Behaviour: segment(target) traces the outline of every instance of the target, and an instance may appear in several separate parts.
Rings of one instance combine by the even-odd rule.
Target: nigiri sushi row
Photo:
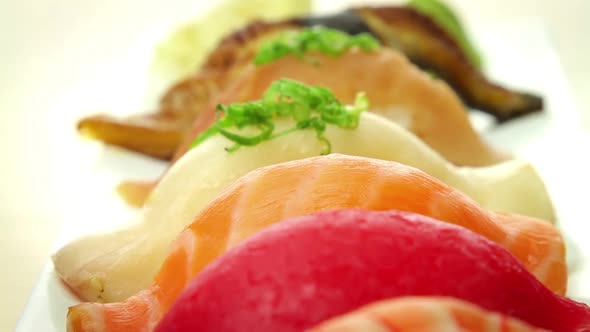
[[[407,296],[440,296],[458,299],[456,318],[437,315],[428,331],[440,331],[443,326],[461,326],[463,320],[487,326],[515,326],[515,331],[526,331],[525,324],[554,331],[581,331],[590,326],[590,312],[587,307],[561,297],[565,290],[566,276],[563,244],[559,232],[549,223],[522,216],[486,212],[462,194],[418,170],[395,162],[334,154],[273,165],[253,171],[232,184],[199,214],[193,223],[177,237],[163,265],[149,288],[120,303],[86,303],[70,308],[67,324],[71,331],[204,331],[300,331],[373,302]],[[444,313],[449,303],[424,298],[437,312]],[[420,314],[407,324],[408,332],[426,322]],[[410,212],[376,212],[394,209]]]
[[[352,234],[339,233],[341,245],[349,249],[348,253],[336,243],[315,249],[311,244],[319,241],[329,233],[322,228],[307,233],[305,243],[300,243],[285,234],[278,247],[292,246],[292,255],[301,254],[300,259],[313,261],[308,265],[324,271],[328,263],[340,260],[342,265],[328,274],[333,276],[322,285],[315,285],[309,280],[309,301],[320,301],[324,296],[316,292],[354,272],[365,258],[364,249],[379,255],[369,261],[374,264],[393,264],[383,270],[377,267],[366,267],[357,272],[364,276],[370,270],[377,274],[375,282],[357,275],[335,293],[342,297],[355,299],[369,291],[364,285],[397,292],[408,284],[423,283],[426,290],[441,286],[445,272],[452,276],[449,280],[461,293],[409,290],[401,295],[425,295],[452,296],[478,304],[489,310],[502,312],[500,307],[483,305],[496,298],[509,303],[529,303],[541,302],[546,310],[558,312],[555,317],[564,317],[553,303],[569,303],[564,312],[579,308],[578,314],[584,317],[584,307],[567,301],[557,294],[564,294],[567,281],[563,241],[557,229],[547,222],[513,214],[496,214],[483,210],[463,194],[418,170],[406,165],[374,159],[333,154],[326,156],[307,158],[257,169],[236,181],[215,198],[177,238],[150,287],[120,303],[87,303],[70,308],[67,322],[72,331],[133,331],[153,328],[175,303],[189,311],[169,320],[185,322],[190,316],[200,323],[213,324],[210,329],[200,325],[177,330],[224,331],[250,330],[237,318],[252,315],[251,325],[270,320],[269,330],[299,330],[302,326],[283,327],[268,317],[255,317],[251,306],[263,305],[262,311],[282,316],[285,312],[273,299],[281,299],[290,303],[289,294],[274,294],[270,287],[276,283],[270,275],[257,275],[255,271],[266,266],[269,274],[294,278],[305,271],[291,256],[280,258],[266,257],[282,250],[268,246],[243,254],[245,258],[222,262],[242,247],[241,243],[249,243],[268,227],[291,217],[307,215],[326,210],[361,209],[368,211],[401,210],[416,213],[403,220],[425,219],[428,215],[437,219],[406,233],[416,241],[421,238],[436,248],[424,252],[414,248],[414,243],[403,237],[396,238],[380,231],[377,238],[361,236],[355,246]],[[306,323],[305,329],[320,321],[394,294],[383,294]],[[541,312],[533,311],[519,318],[542,327],[558,331],[556,323],[532,320]],[[190,285],[207,275],[206,270],[219,275],[198,291],[191,292]],[[451,236],[447,224],[463,226],[450,228],[476,239],[468,243]],[[307,304],[294,302],[290,314],[308,317]],[[183,294],[196,294],[203,308],[210,316],[201,313],[193,301],[178,297]],[[380,238],[389,244],[402,246],[396,250],[369,247]],[[491,280],[476,277],[491,272],[499,274],[496,288],[492,287]],[[487,291],[476,300],[466,296],[481,288]],[[320,214],[321,218],[336,223],[346,219],[337,214],[329,218]],[[226,305],[239,308],[242,312],[224,314]],[[360,220],[373,220],[371,212],[355,215]],[[455,250],[458,256],[445,256],[445,250]],[[307,292],[304,286],[293,286],[296,292]],[[237,322],[235,327],[223,327],[226,321]],[[404,274],[391,268],[405,266]],[[286,281],[280,281],[285,289],[292,289]],[[432,273],[431,269],[439,269],[440,277]],[[399,229],[401,225],[391,222],[393,229]],[[522,278],[527,282],[515,282],[512,278]],[[349,287],[356,288],[356,293],[346,292]],[[218,290],[206,297],[209,288]],[[481,249],[492,243],[495,249]],[[504,312],[513,314],[514,306]],[[523,294],[527,286],[532,294]],[[176,310],[172,309],[170,317],[175,317]],[[267,258],[274,263],[262,264]],[[464,267],[457,264],[466,259]],[[469,245],[481,247],[475,251]],[[272,302],[258,304],[265,299]],[[314,277],[320,272],[309,272]],[[100,326],[95,318],[100,316]],[[331,307],[320,303],[320,307]]]
[[[277,80],[255,101],[219,106],[212,124],[196,131],[186,154],[172,167],[150,194],[136,224],[119,231],[86,237],[65,246],[53,257],[58,274],[86,303],[69,308],[68,331],[300,331],[316,327],[321,331],[364,331],[368,325],[374,330],[412,331],[515,330],[585,331],[590,325],[588,308],[562,297],[566,293],[567,271],[563,238],[553,223],[553,208],[542,181],[531,166],[515,160],[483,168],[455,167],[418,137],[389,118],[368,113],[371,93],[356,95],[354,105],[343,105],[331,90],[290,80]],[[432,127],[423,133],[441,130],[432,118],[424,123]],[[409,111],[419,108],[420,103],[410,98]],[[431,88],[438,83],[425,81],[420,86]],[[364,53],[353,48],[340,55]],[[331,60],[315,54],[322,62]],[[406,82],[399,89],[412,85]]]
[[[461,25],[452,11],[437,0],[413,0],[408,3],[412,8],[394,6],[350,8],[342,12],[325,16],[304,16],[276,22],[255,21],[228,35],[212,50],[199,70],[172,85],[156,106],[157,112],[122,118],[101,115],[84,118],[78,125],[80,132],[109,144],[116,145],[162,159],[171,159],[190,127],[191,122],[227,87],[248,68],[254,57],[256,65],[263,65],[275,59],[276,52],[282,53],[297,46],[303,46],[296,49],[301,56],[302,50],[320,46],[332,56],[347,42],[346,34],[360,33],[367,38],[373,36],[386,48],[402,53],[419,66],[433,72],[452,87],[469,107],[486,111],[495,116],[498,121],[504,121],[543,109],[542,98],[530,94],[510,90],[489,81],[480,69],[478,57],[473,55],[473,47],[465,47],[467,38],[461,31]],[[296,44],[288,40],[283,45],[259,50],[260,44],[288,32],[306,34],[320,26],[327,26],[331,28],[325,39]],[[356,69],[354,74],[346,71],[329,71],[319,65],[317,71],[334,78],[339,86],[346,86],[346,82],[355,80],[358,73],[365,74],[376,68],[375,64],[362,69],[367,64],[360,61],[345,64]],[[469,166],[471,161],[481,164],[495,161],[503,156],[476,150],[462,154],[460,150],[447,145],[452,155],[451,161],[462,160]],[[414,77],[401,75],[399,80],[403,82]],[[287,76],[290,73],[298,73],[287,69],[282,77],[299,78]],[[212,31],[201,31],[203,36],[209,36]],[[313,67],[309,66],[300,66],[303,72]],[[377,84],[376,89],[388,87]],[[446,146],[446,142],[437,142],[442,146]],[[392,76],[393,81],[398,80],[397,76]],[[387,66],[386,62],[377,65]],[[192,56],[200,51],[194,50]],[[385,75],[389,70],[382,70]]]
[[[321,152],[323,143],[317,139],[314,130],[299,130],[283,136],[261,142],[255,146],[244,147],[232,152],[224,150],[235,143],[228,138],[219,134],[208,138],[192,149],[172,167],[153,192],[140,214],[139,220],[128,227],[111,233],[92,235],[71,243],[59,251],[54,257],[56,269],[64,281],[83,299],[89,301],[121,301],[149,286],[166,256],[168,247],[178,233],[193,221],[196,215],[225,188],[240,177],[258,168],[294,160],[316,156]],[[414,166],[466,195],[483,208],[493,211],[517,213],[551,221],[555,218],[551,201],[542,181],[532,166],[521,161],[511,161],[484,168],[460,168],[451,164],[431,149],[415,136],[394,122],[368,112],[364,112],[359,115],[357,128],[349,129],[328,125],[323,133],[324,138],[330,142],[331,152],[399,162],[406,165]],[[277,117],[273,119],[275,131],[280,132],[298,125],[293,118]],[[294,85],[301,89],[301,84],[290,81],[276,81],[272,86]],[[369,175],[373,170],[367,169]]]

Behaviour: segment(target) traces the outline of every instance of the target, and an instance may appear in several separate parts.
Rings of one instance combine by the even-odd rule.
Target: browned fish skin
[[[134,116],[126,118],[118,118],[106,115],[97,115],[88,117],[81,120],[78,124],[78,131],[83,135],[87,137],[97,139],[105,143],[145,154],[159,159],[168,160],[172,157],[177,145],[181,143],[184,137],[182,133],[191,127],[187,127],[188,120],[180,114],[167,112],[144,115]]]
[[[412,61],[418,65],[433,70],[442,78],[449,83],[462,98],[467,105],[493,115],[500,123],[529,113],[542,110],[543,102],[541,98],[531,94],[514,91],[504,88],[487,80],[481,72],[473,66],[457,43],[431,19],[410,8],[402,7],[362,7],[355,10],[374,35],[380,38],[384,44],[399,49]]]
[[[301,25],[292,20],[273,22],[255,21],[241,29],[234,32],[223,39],[207,58],[201,70],[225,70],[229,68],[240,64],[249,63],[252,58],[255,54],[261,41],[274,36],[285,30],[295,29],[299,29]]]

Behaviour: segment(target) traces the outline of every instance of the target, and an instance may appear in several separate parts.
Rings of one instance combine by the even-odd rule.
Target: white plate
[[[518,120],[498,128],[493,127],[489,118],[473,113],[473,119],[477,126],[490,141],[534,163],[543,175],[556,206],[561,226],[571,241],[577,246],[575,267],[571,274],[569,295],[579,299],[590,298],[590,284],[582,282],[590,279],[589,257],[590,245],[583,237],[588,233],[586,203],[580,188],[590,188],[590,181],[585,173],[590,167],[589,155],[582,153],[582,147],[590,147],[590,138],[577,127],[573,100],[555,52],[541,26],[535,22],[506,23],[492,28],[474,27],[474,32],[486,55],[489,71],[498,81],[537,92],[545,96],[546,112]],[[66,216],[65,225],[57,247],[82,233],[108,227],[128,220],[135,212],[127,208],[113,195],[112,188],[118,181],[130,176],[141,177],[156,176],[165,165],[115,148],[103,148],[94,143],[80,143],[79,150],[87,149],[87,161],[77,173],[78,180],[85,181],[71,190],[80,190],[85,196],[72,203],[72,207]],[[67,307],[77,302],[57,279],[50,261],[43,271],[17,327],[17,331],[64,331]],[[137,84],[145,86],[144,77],[139,75]]]

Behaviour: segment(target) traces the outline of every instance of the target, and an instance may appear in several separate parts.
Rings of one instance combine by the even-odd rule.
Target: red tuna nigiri
[[[284,221],[262,231],[237,246],[210,265],[190,283],[157,328],[157,332],[176,331],[222,332],[227,331],[301,331],[333,317],[378,300],[412,295],[437,296],[449,296],[471,302],[485,309],[512,316],[535,326],[559,332],[590,331],[590,308],[554,294],[540,283],[521,263],[504,248],[469,230],[420,215],[398,211],[372,212],[357,210],[340,210],[320,213]]]

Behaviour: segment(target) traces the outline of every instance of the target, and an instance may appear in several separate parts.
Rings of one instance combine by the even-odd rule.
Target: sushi
[[[327,156],[308,158],[270,166],[258,169],[239,179],[225,190],[199,214],[193,223],[178,236],[150,287],[122,303],[102,304],[82,304],[71,308],[69,321],[76,326],[88,326],[95,316],[110,312],[129,312],[130,308],[140,305],[156,312],[146,311],[134,312],[143,316],[129,317],[129,321],[141,321],[152,322],[146,315],[157,317],[167,311],[188,282],[212,261],[223,253],[262,229],[286,218],[332,209],[358,208],[377,211],[395,209],[419,213],[470,229],[502,245],[520,260],[525,267],[547,287],[559,294],[565,293],[567,275],[563,240],[558,230],[551,223],[524,216],[488,212],[480,208],[470,199],[458,191],[414,168],[393,162],[359,157],[332,154]],[[150,264],[150,256],[137,255],[125,258],[133,262],[125,272],[136,274],[130,269]],[[121,277],[121,271],[114,271],[116,277]],[[116,327],[116,322],[108,321]]]
[[[542,285],[504,248],[466,229],[415,214],[395,211],[375,212],[356,210],[329,211],[284,221],[260,232],[222,256],[194,278],[156,328],[156,332],[194,331],[210,332],[255,331],[259,332],[274,331],[289,332],[303,331],[321,322],[375,301],[406,296],[447,296],[470,302],[484,309],[515,317],[534,326],[558,332],[582,332],[590,328],[590,309],[586,306],[556,295]]]
[[[411,64],[404,56],[393,50],[384,48],[378,51],[368,52],[352,49],[337,57],[320,53],[311,53],[306,56],[314,61],[305,61],[294,55],[286,56],[261,66],[251,65],[224,90],[216,100],[216,103],[226,104],[260,99],[272,82],[282,78],[288,78],[313,86],[322,86],[331,90],[338,99],[344,103],[352,103],[358,91],[364,91],[371,102],[371,111],[396,122],[420,138],[429,146],[455,165],[480,166],[495,164],[508,159],[508,155],[500,152],[486,143],[477,133],[469,121],[468,114],[460,100],[444,82],[433,78]],[[215,121],[214,107],[210,107],[197,117],[189,136],[176,152],[176,158],[185,153],[193,139]]]

